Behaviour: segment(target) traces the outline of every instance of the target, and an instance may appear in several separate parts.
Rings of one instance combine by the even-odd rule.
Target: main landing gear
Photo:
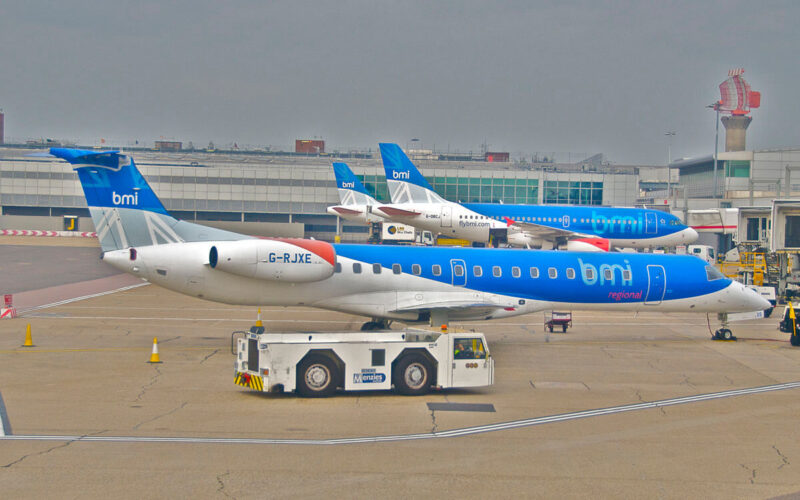
[[[386,319],[372,318],[372,320],[364,323],[361,327],[361,331],[387,330],[389,329],[391,324],[391,320]]]
[[[732,333],[732,332],[728,327],[728,322],[727,313],[718,313],[718,318],[721,322],[721,328],[715,331],[711,336],[712,340],[717,340],[736,341],[737,339]],[[710,330],[710,321],[709,319],[709,332]]]

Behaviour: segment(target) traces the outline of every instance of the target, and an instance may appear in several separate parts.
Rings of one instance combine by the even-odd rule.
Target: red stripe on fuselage
[[[258,236],[259,239],[262,239],[278,241],[294,245],[309,251],[319,256],[332,265],[335,265],[336,257],[335,250],[331,244],[323,241],[295,238],[275,238]]]

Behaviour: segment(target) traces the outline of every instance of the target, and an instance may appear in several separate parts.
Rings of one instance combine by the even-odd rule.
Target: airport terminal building
[[[369,227],[341,220],[325,211],[327,207],[339,203],[331,162],[345,161],[379,201],[389,201],[382,164],[378,153],[331,155],[308,155],[295,153],[215,151],[158,151],[138,149],[127,150],[168,211],[179,218],[253,234],[315,238],[330,241],[339,233],[343,241],[362,242],[368,239]],[[647,172],[665,169],[658,167],[607,165],[595,159],[569,164],[546,162],[498,162],[443,158],[428,154],[411,158],[438,193],[447,199],[458,202],[489,202],[511,204],[563,204],[633,206],[640,195],[640,181]],[[40,155],[47,150],[5,144],[0,150],[0,229],[63,229],[64,216],[77,216],[77,231],[93,231],[78,177],[67,163]]]

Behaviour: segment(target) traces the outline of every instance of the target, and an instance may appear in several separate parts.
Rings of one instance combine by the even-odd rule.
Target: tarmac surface
[[[544,332],[542,313],[491,322],[468,322],[457,326],[486,333],[496,365],[496,385],[487,388],[449,391],[409,398],[388,392],[347,393],[326,399],[303,399],[290,395],[263,395],[235,385],[229,334],[252,325],[256,309],[210,303],[139,283],[123,275],[99,277],[87,273],[99,263],[90,253],[70,263],[89,279],[66,284],[57,280],[60,260],[49,253],[64,243],[41,237],[35,253],[17,252],[18,238],[0,237],[0,259],[6,266],[38,254],[48,257],[33,264],[40,276],[52,275],[27,292],[30,307],[20,318],[0,321],[0,393],[6,416],[0,441],[0,491],[3,497],[119,498],[194,497],[243,498],[323,495],[342,497],[560,497],[763,498],[800,496],[800,386],[800,348],[790,347],[787,334],[777,331],[777,317],[731,324],[738,342],[711,341],[705,315],[649,313],[574,313],[574,326],[565,334]],[[263,310],[266,328],[275,331],[339,330],[358,329],[365,318],[313,309],[267,308]],[[442,403],[469,404],[462,409],[493,407],[494,411],[442,411]],[[148,364],[153,336],[158,337],[162,364]],[[20,348],[29,322],[36,348]],[[19,286],[3,277],[1,289]]]

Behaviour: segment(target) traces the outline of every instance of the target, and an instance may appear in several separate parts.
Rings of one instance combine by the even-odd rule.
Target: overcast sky
[[[291,146],[296,138],[322,137],[329,148],[374,147],[381,141],[405,143],[416,137],[428,148],[478,151],[485,140],[492,151],[603,153],[613,163],[665,164],[667,157],[667,131],[674,130],[672,158],[712,154],[714,143],[714,113],[704,107],[719,98],[718,86],[731,68],[744,67],[747,81],[762,94],[762,107],[753,111],[747,147],[758,149],[800,146],[800,1],[648,2],[555,1],[256,1],[23,1],[0,2],[0,106],[6,114],[6,138],[54,137],[94,144],[101,138],[120,144],[169,138],[205,146],[207,142]]]

